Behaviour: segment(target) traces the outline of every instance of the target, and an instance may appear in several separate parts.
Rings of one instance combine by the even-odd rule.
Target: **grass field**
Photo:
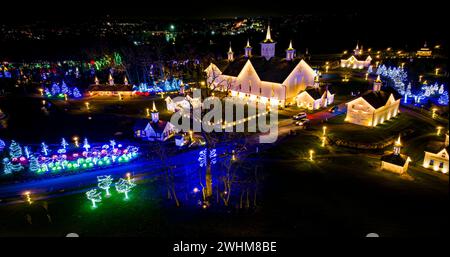
[[[409,137],[414,137],[435,132],[435,126],[417,119],[407,114],[401,113],[398,116],[375,127],[367,127],[345,122],[345,114],[328,120],[328,136],[333,139],[338,139],[338,138],[353,142],[364,143],[375,143],[391,137],[396,137],[401,133],[407,133]]]

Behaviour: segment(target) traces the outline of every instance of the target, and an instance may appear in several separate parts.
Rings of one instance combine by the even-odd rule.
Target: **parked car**
[[[293,116],[293,119],[296,120],[300,120],[307,117],[307,116],[306,112],[302,112],[298,113],[299,114]]]
[[[305,118],[304,118],[300,120],[295,123],[297,126],[305,126],[309,125],[310,121],[309,119]]]

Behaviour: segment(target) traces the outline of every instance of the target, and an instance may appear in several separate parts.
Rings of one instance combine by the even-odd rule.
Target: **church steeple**
[[[380,78],[380,75],[378,75],[376,80],[374,82],[373,87],[373,91],[375,91],[376,92],[381,90],[382,82]]]
[[[261,56],[265,57],[267,61],[268,60],[275,56],[275,47],[276,41],[275,43],[271,37],[270,26],[271,25],[268,25],[266,34],[266,38],[261,42]]]
[[[273,42],[273,40],[271,38],[270,25],[268,25],[267,29],[266,36],[265,40],[262,42],[266,43],[269,42]]]
[[[231,43],[230,41],[230,43],[229,50],[227,54],[228,56],[228,61],[233,61],[234,59],[234,54],[232,50]]]
[[[156,108],[154,100],[153,102],[153,106],[151,112],[151,118],[153,123],[158,123],[159,119],[159,113],[157,109]]]
[[[295,55],[295,50],[292,45],[292,41],[291,39],[289,46],[286,51],[286,60],[290,60],[294,59]]]
[[[360,55],[361,53],[362,48],[360,51],[359,45],[359,41],[357,41],[357,44],[355,49],[354,50],[354,55]]]
[[[400,155],[401,147],[402,145],[400,139],[400,134],[398,138],[395,142],[394,145],[394,155]]]
[[[247,58],[251,57],[252,53],[251,54],[252,48],[250,45],[249,40],[248,38],[247,43],[247,44],[244,49],[245,51],[245,57],[249,57]]]

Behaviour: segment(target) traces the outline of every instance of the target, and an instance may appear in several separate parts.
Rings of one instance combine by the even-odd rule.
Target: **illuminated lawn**
[[[375,143],[391,137],[396,137],[401,133],[405,133],[411,136],[416,135],[421,135],[435,132],[435,127],[432,125],[421,120],[415,118],[405,113],[400,113],[398,116],[375,127],[366,127],[350,123],[344,121],[345,115],[341,115],[329,120],[327,125],[329,133],[328,134],[331,139],[341,139],[352,142],[363,143]]]
[[[44,235],[62,236],[73,231],[83,236],[112,236],[123,235],[159,237],[170,237],[251,236],[277,236],[284,237],[337,235],[342,236],[361,236],[373,231],[385,236],[437,235],[448,230],[448,177],[432,177],[410,171],[413,181],[379,170],[379,159],[359,156],[329,156],[311,161],[281,158],[287,153],[280,150],[285,144],[280,144],[269,153],[273,158],[262,160],[259,171],[263,173],[262,188],[256,199],[256,206],[239,208],[239,200],[233,200],[228,208],[214,202],[211,208],[205,210],[196,204],[191,194],[180,193],[181,208],[174,207],[173,200],[167,198],[167,190],[162,177],[140,182],[130,193],[128,202],[124,200],[124,195],[111,190],[112,198],[104,198],[94,210],[84,194],[87,188],[76,194],[48,200],[48,211],[53,221],[50,225],[42,201],[36,201],[30,207],[26,203],[12,206],[0,206],[0,234],[37,236]],[[26,213],[32,214],[33,225],[27,225]],[[185,182],[181,180],[179,186]]]

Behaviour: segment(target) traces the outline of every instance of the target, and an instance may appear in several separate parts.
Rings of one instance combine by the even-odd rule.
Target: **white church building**
[[[261,48],[261,56],[253,56],[252,49],[249,40],[244,48],[244,55],[236,58],[230,46],[227,59],[210,64],[205,71],[207,73],[208,85],[212,85],[216,90],[227,91],[233,96],[238,96],[242,98],[246,98],[252,101],[259,101],[265,103],[277,104],[281,106],[288,104],[296,104],[296,98],[298,94],[309,87],[313,87],[315,78],[317,74],[304,60],[296,57],[296,52],[291,43],[287,49],[285,58],[275,57],[275,50],[276,43],[271,36],[270,25],[268,26],[266,37],[260,44]]]
[[[371,55],[365,54],[364,53],[362,47],[362,45],[360,49],[359,44],[357,44],[355,49],[353,50],[353,54],[349,55],[343,57],[340,62],[342,68],[346,68],[359,69],[367,68],[371,65],[372,59]]]

